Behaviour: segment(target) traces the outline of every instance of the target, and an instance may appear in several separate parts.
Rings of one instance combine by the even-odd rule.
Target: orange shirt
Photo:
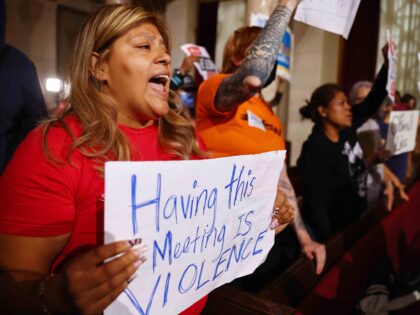
[[[214,99],[218,88],[223,79],[229,75],[223,74],[218,74],[203,82],[198,90],[196,106],[196,127],[208,150],[216,157],[250,154],[254,154],[276,150],[284,150],[285,146],[282,125],[279,119],[268,104],[258,95],[252,97],[231,112],[221,112],[216,109],[214,103]]]

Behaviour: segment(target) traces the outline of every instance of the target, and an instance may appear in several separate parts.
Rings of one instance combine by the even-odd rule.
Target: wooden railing
[[[297,313],[302,314],[327,314],[321,312],[331,306],[333,310],[337,303],[340,310],[341,297],[339,292],[337,296],[330,301],[321,297],[330,278],[335,276],[333,272],[344,272],[339,280],[348,281],[355,277],[359,277],[359,283],[351,289],[361,289],[376,259],[379,259],[386,254],[386,238],[381,223],[388,213],[383,204],[379,203],[366,212],[359,220],[326,241],[327,261],[324,273],[319,276],[315,274],[313,263],[304,257],[298,260],[283,273],[274,279],[261,290],[255,294],[248,293],[228,284],[217,289],[210,294],[207,305],[203,314],[211,315],[224,314],[234,315],[291,314]],[[415,185],[418,191],[412,192],[415,196],[412,206],[417,207],[420,202],[420,182]],[[352,252],[357,259],[370,259],[361,266],[357,261],[352,265],[345,260],[352,256]],[[351,274],[359,269],[356,268],[364,268],[361,274]],[[372,257],[362,255],[369,255],[369,248],[372,248]],[[420,226],[416,237],[420,240]],[[393,220],[391,216],[385,220]],[[399,215],[396,210],[394,217]],[[351,299],[348,303],[355,302]],[[314,307],[319,310],[314,312]],[[407,203],[406,208],[411,206]]]

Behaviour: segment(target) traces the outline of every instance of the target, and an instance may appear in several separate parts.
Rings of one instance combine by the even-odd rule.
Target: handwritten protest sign
[[[387,28],[386,32],[387,36],[388,48],[388,76],[386,88],[388,92],[388,97],[393,101],[391,102],[395,102],[396,81],[397,71],[397,62],[396,58],[394,45],[393,45],[390,31]]]
[[[205,80],[216,73],[218,72],[214,63],[211,59],[205,47],[193,44],[188,43],[181,46],[181,50],[188,56],[196,56],[200,57],[198,61],[194,63],[195,67],[203,78]]]
[[[217,287],[236,278],[253,272],[265,259],[274,242],[274,231],[269,229],[279,175],[284,162],[285,150],[254,155],[248,155],[206,160],[151,162],[107,162],[105,168],[105,243],[119,240],[141,238],[148,247],[148,259],[137,271],[138,275],[124,292],[105,310],[105,315],[128,314],[144,315],[177,314],[185,309]]]
[[[315,27],[341,35],[347,39],[354,21],[359,5],[361,0],[303,0],[298,6],[295,16],[295,20],[302,22]]]
[[[392,111],[390,115],[390,122],[388,130],[386,145],[386,149],[390,150],[393,155],[397,155],[406,152],[412,151],[415,147],[416,143],[417,125],[418,125],[419,111],[417,110],[412,110],[408,111]]]

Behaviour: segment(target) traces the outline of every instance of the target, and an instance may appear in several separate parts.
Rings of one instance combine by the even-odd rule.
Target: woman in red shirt
[[[165,25],[159,18],[137,6],[123,5],[110,5],[102,8],[85,23],[76,41],[70,69],[70,92],[66,100],[67,108],[58,117],[48,120],[31,132],[18,149],[0,180],[0,302],[6,314],[99,314],[122,293],[144,260],[147,248],[141,245],[141,240],[121,241],[103,245],[103,197],[104,190],[103,165],[106,160],[166,160],[202,158],[204,154],[192,126],[182,114],[179,106],[169,106],[170,50],[169,36]],[[205,297],[186,310],[182,314],[199,314],[205,305]],[[281,223],[290,220],[293,215],[285,215],[276,216]],[[172,104],[181,104],[175,97]],[[111,262],[106,260],[116,256]]]

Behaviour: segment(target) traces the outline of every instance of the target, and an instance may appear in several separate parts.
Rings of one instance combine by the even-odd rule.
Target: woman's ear
[[[92,76],[96,78],[96,80],[103,82],[107,82],[108,78],[108,65],[104,62],[100,62],[100,57],[98,53],[94,52],[93,52],[91,56],[89,71],[90,72]]]
[[[327,108],[321,105],[317,107],[317,111],[319,115],[320,116],[324,118],[327,116]]]

